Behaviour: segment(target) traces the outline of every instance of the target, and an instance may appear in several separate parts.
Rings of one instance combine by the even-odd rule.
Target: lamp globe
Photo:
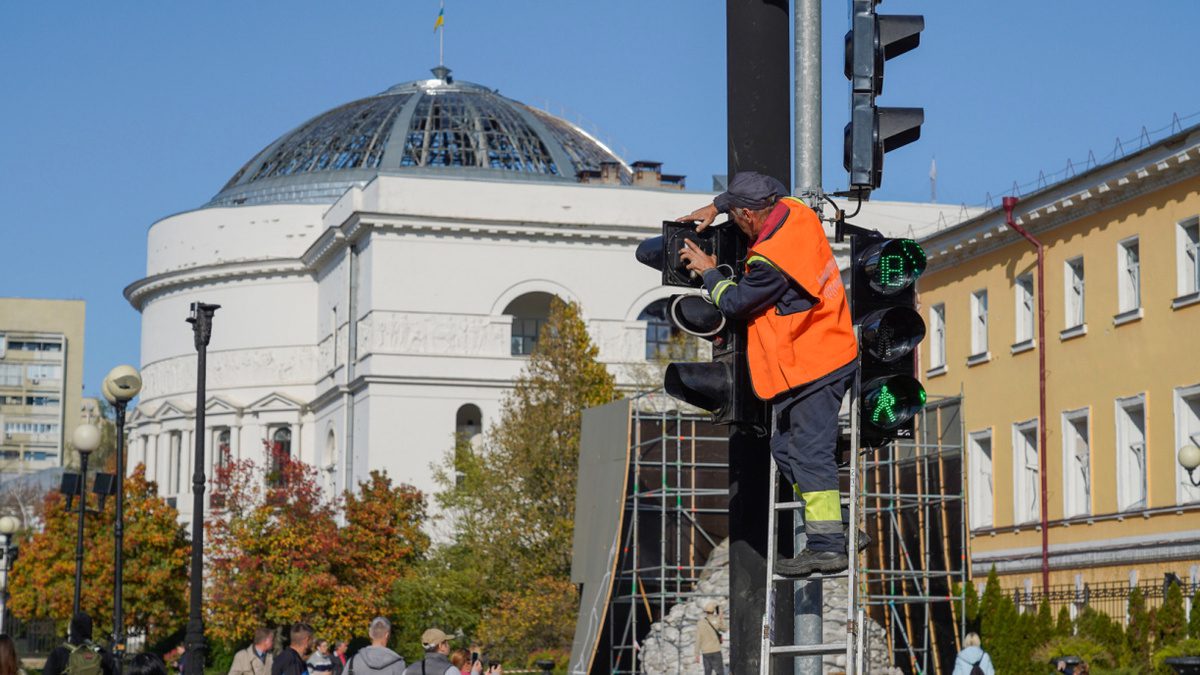
[[[1190,472],[1200,466],[1200,448],[1193,444],[1187,444],[1179,449],[1177,457],[1179,464],[1186,470]]]
[[[126,402],[137,396],[142,387],[142,379],[138,370],[130,365],[119,365],[111,370],[105,378],[106,392],[110,392],[117,401]]]
[[[10,536],[16,532],[20,527],[20,520],[12,515],[7,515],[0,518],[0,534]]]
[[[95,451],[99,446],[101,442],[101,430],[95,425],[88,423],[84,423],[77,426],[72,437],[72,443],[75,450],[81,453],[89,453]]]

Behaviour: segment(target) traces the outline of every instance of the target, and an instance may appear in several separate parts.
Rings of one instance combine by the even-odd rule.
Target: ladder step
[[[787,577],[777,574],[772,577],[773,582],[786,582],[809,581],[839,579],[843,579],[848,577],[848,571],[838,573],[826,574],[817,572],[805,577]]]
[[[830,643],[815,645],[791,645],[771,646],[770,651],[770,655],[781,655],[804,656],[812,655],[816,656],[821,655],[835,655],[845,653],[847,648],[846,644]]]

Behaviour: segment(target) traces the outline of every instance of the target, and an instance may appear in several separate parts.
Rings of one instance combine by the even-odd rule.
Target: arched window
[[[217,468],[227,467],[232,461],[231,446],[231,431],[227,428],[222,428],[217,431],[216,442],[216,452],[215,459]]]
[[[333,429],[330,429],[327,435],[323,465],[326,470],[332,471],[336,465],[337,459],[336,437]]]
[[[511,354],[516,356],[532,354],[541,329],[549,315],[551,299],[555,296],[542,292],[533,292],[518,297],[505,308],[504,313],[513,317],[511,344]]]
[[[282,473],[284,462],[291,457],[291,451],[292,433],[290,427],[284,426],[273,429],[271,436],[271,441],[269,445],[270,456],[268,462],[269,467],[268,482],[273,485],[282,484],[284,477]]]
[[[649,360],[668,357],[672,339],[679,331],[668,318],[669,300],[665,298],[654,301],[639,314],[638,320],[646,322],[646,344],[645,357]]]
[[[457,434],[468,439],[472,438],[482,432],[482,416],[480,408],[473,404],[464,404],[458,410],[456,416],[455,430]]]

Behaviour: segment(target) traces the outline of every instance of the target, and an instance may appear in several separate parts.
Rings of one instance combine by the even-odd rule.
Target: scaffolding
[[[864,614],[880,625],[890,661],[906,672],[916,674],[948,672],[952,668],[965,628],[963,587],[968,573],[965,524],[962,408],[962,397],[931,398],[918,417],[916,438],[865,451],[862,456],[859,504],[871,540],[859,562],[859,597]]]
[[[608,664],[598,661],[591,671],[623,675],[641,672],[639,647],[653,623],[663,620],[672,607],[695,596],[697,584],[709,555],[728,535],[727,430],[711,423],[709,416],[653,409],[654,395],[635,399],[631,408],[629,476],[619,558],[605,627]]]

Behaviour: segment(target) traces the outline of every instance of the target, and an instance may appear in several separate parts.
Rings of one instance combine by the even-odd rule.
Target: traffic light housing
[[[674,295],[669,302],[668,318],[676,328],[712,342],[712,360],[708,362],[681,362],[668,364],[664,376],[664,388],[668,394],[691,405],[711,412],[716,424],[766,427],[766,405],[753,394],[745,353],[745,325],[729,322],[707,298],[697,293]],[[646,240],[638,251],[638,260],[662,271],[664,286],[702,287],[702,278],[692,275],[680,261],[678,254],[684,239],[691,239],[704,250],[717,257],[718,264],[741,275],[747,248],[746,241],[735,227],[722,223],[709,227],[702,233],[695,233],[693,225],[663,221],[663,236]]]
[[[924,108],[899,108],[877,107],[875,100],[883,91],[885,61],[917,48],[925,19],[919,15],[878,15],[874,9],[879,0],[852,0],[851,29],[845,37],[845,74],[851,83],[851,118],[844,132],[844,167],[849,173],[850,193],[865,199],[869,198],[870,192],[881,185],[884,154],[918,139],[924,119]]]
[[[852,237],[851,244],[851,310],[854,323],[859,327],[861,368],[858,406],[861,442],[864,446],[875,447],[896,439],[914,438],[914,418],[925,405],[926,395],[923,387],[915,377],[917,348],[926,335],[925,325],[915,307],[915,282],[926,268],[927,258],[919,244],[910,239],[888,239],[874,232],[864,231]]]

